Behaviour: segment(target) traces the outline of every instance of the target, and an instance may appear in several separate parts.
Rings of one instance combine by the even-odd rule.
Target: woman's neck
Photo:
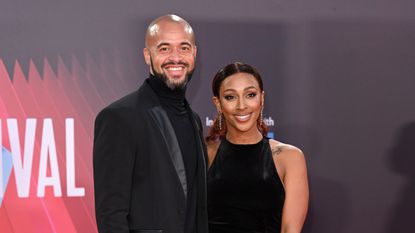
[[[263,137],[261,133],[257,128],[254,132],[244,132],[229,130],[228,131],[226,134],[226,139],[230,142],[234,144],[255,144],[259,142]]]

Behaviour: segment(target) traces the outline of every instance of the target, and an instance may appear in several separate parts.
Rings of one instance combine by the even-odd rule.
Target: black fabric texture
[[[196,232],[196,220],[197,198],[197,168],[198,170],[197,157],[198,149],[196,141],[196,137],[194,127],[191,121],[192,120],[191,115],[192,113],[185,98],[186,88],[172,90],[167,87],[163,81],[150,74],[150,78],[146,80],[159,98],[162,106],[165,109],[174,129],[183,157],[186,172],[187,186],[186,215],[185,228],[185,233],[192,233]]]
[[[267,232],[279,233],[281,226],[282,210],[285,197],[285,193],[284,188],[276,170],[272,155],[271,149],[267,138],[263,138],[261,141],[255,144],[243,145],[233,144],[225,139],[221,142],[216,156],[208,172],[208,206],[209,228],[209,233],[269,233]]]

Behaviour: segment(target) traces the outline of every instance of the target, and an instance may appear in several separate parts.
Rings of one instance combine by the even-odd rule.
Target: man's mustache
[[[160,67],[164,68],[165,66],[172,65],[182,65],[186,67],[189,67],[189,64],[185,62],[181,61],[177,62],[170,61],[172,62],[167,62],[161,65],[163,66]]]

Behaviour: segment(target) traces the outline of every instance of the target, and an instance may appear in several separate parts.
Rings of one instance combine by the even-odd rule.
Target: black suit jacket
[[[174,233],[182,233],[184,230],[187,187],[185,170],[182,156],[176,136],[167,114],[162,108],[157,96],[145,81],[137,91],[126,96],[103,109],[97,116],[95,122],[93,157],[96,218],[99,232],[124,233],[136,232],[147,233],[153,232]],[[203,141],[202,126],[199,117],[193,112],[194,127],[198,136],[196,140],[199,150],[195,155],[198,159],[197,190],[197,233],[207,233],[206,188],[206,148]]]

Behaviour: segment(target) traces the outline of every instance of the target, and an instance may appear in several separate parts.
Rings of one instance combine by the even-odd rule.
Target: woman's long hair
[[[212,84],[212,91],[214,96],[218,98],[220,94],[219,92],[221,85],[226,78],[234,74],[239,73],[246,73],[250,74],[255,78],[259,85],[261,92],[263,91],[263,84],[262,79],[260,75],[254,67],[248,64],[243,63],[239,62],[235,62],[230,64],[229,64],[218,71],[214,77]],[[226,136],[227,128],[223,115],[221,116],[217,115],[212,125],[209,130],[208,136],[206,137],[206,141],[209,142],[217,141],[222,139]],[[257,126],[262,135],[266,137],[268,130],[263,119],[257,119]]]

